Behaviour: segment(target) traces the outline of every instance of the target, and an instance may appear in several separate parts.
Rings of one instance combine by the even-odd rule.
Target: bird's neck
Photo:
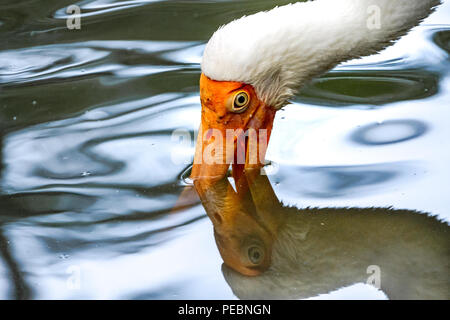
[[[326,72],[342,62],[352,59],[373,54],[387,47],[427,17],[440,2],[439,0],[316,0],[282,6],[266,12],[262,12],[233,21],[216,32],[206,46],[202,63],[202,70],[208,77],[220,81],[238,81],[250,84],[254,87],[260,99],[278,110],[308,81]]]
[[[439,4],[440,0],[342,0],[338,1],[332,0],[317,0],[298,7],[299,21],[298,34],[302,55],[297,57],[297,62],[301,71],[299,82],[303,84],[329,70],[342,62],[376,53],[390,45],[396,40],[402,36],[428,16],[433,7]]]

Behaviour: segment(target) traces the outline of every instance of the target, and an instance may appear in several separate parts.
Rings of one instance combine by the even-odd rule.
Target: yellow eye
[[[235,94],[232,103],[230,110],[232,112],[236,113],[240,113],[244,112],[247,108],[249,104],[250,100],[248,93],[244,91],[240,91]]]

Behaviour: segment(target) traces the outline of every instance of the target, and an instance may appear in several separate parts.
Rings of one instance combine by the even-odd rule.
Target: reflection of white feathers
[[[276,108],[282,107],[287,101],[306,81],[327,71],[343,61],[375,53],[386,47],[424,19],[441,0],[317,0],[292,4],[276,8],[270,11],[262,12],[236,20],[221,28],[212,36],[205,49],[202,64],[202,71],[206,76],[219,81],[240,81],[254,86],[260,98],[268,104]]]
[[[424,214],[410,211],[383,209],[314,209],[300,210],[293,208],[287,208],[274,213],[278,216],[286,216],[286,220],[280,228],[272,253],[272,265],[265,273],[256,277],[246,277],[226,267],[222,268],[225,278],[236,296],[242,299],[297,299],[311,297],[327,293],[357,283],[365,283],[370,276],[367,272],[368,267],[374,265],[379,266],[381,273],[381,289],[390,299],[450,299],[450,281],[448,274],[450,259],[448,225]]]

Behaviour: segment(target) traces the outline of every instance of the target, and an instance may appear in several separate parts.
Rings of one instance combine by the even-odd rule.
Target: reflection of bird
[[[254,129],[258,138],[263,137],[263,131],[269,139],[276,111],[283,107],[299,88],[309,80],[329,70],[341,62],[375,53],[386,47],[406,33],[432,12],[441,0],[317,0],[287,5],[238,19],[219,29],[208,42],[203,56],[200,89],[202,108],[201,133],[197,145],[192,174],[192,179],[199,180],[196,184],[197,191],[202,192],[208,188],[208,179],[224,176],[229,166],[233,161],[233,177],[238,179],[243,169],[263,163],[267,146],[258,139],[253,140],[249,139],[236,145],[245,145],[241,150],[236,147],[233,158],[226,152],[229,145],[210,133],[213,128],[225,138],[227,129],[248,131]],[[249,152],[259,145],[257,161],[249,162]],[[239,149],[244,155],[239,164]]]
[[[448,276],[450,257],[450,242],[448,225],[424,214],[412,211],[377,208],[303,209],[285,207],[278,201],[266,176],[259,174],[259,170],[249,169],[241,178],[241,190],[236,194],[226,178],[216,182],[206,193],[202,200],[206,210],[213,223],[216,242],[225,263],[223,273],[234,293],[240,298],[253,299],[305,298],[329,292],[356,283],[364,283],[369,280],[368,267],[379,268],[379,286],[392,299],[450,299],[450,280]]]

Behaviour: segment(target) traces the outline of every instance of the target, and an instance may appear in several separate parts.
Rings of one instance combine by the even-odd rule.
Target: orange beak
[[[226,176],[230,165],[232,165],[232,173],[237,186],[243,171],[247,168],[256,168],[264,166],[265,156],[272,128],[276,110],[259,100],[252,85],[236,82],[214,81],[202,74],[200,81],[200,93],[202,108],[201,124],[198,135],[193,167],[191,177],[201,198],[211,184]]]

